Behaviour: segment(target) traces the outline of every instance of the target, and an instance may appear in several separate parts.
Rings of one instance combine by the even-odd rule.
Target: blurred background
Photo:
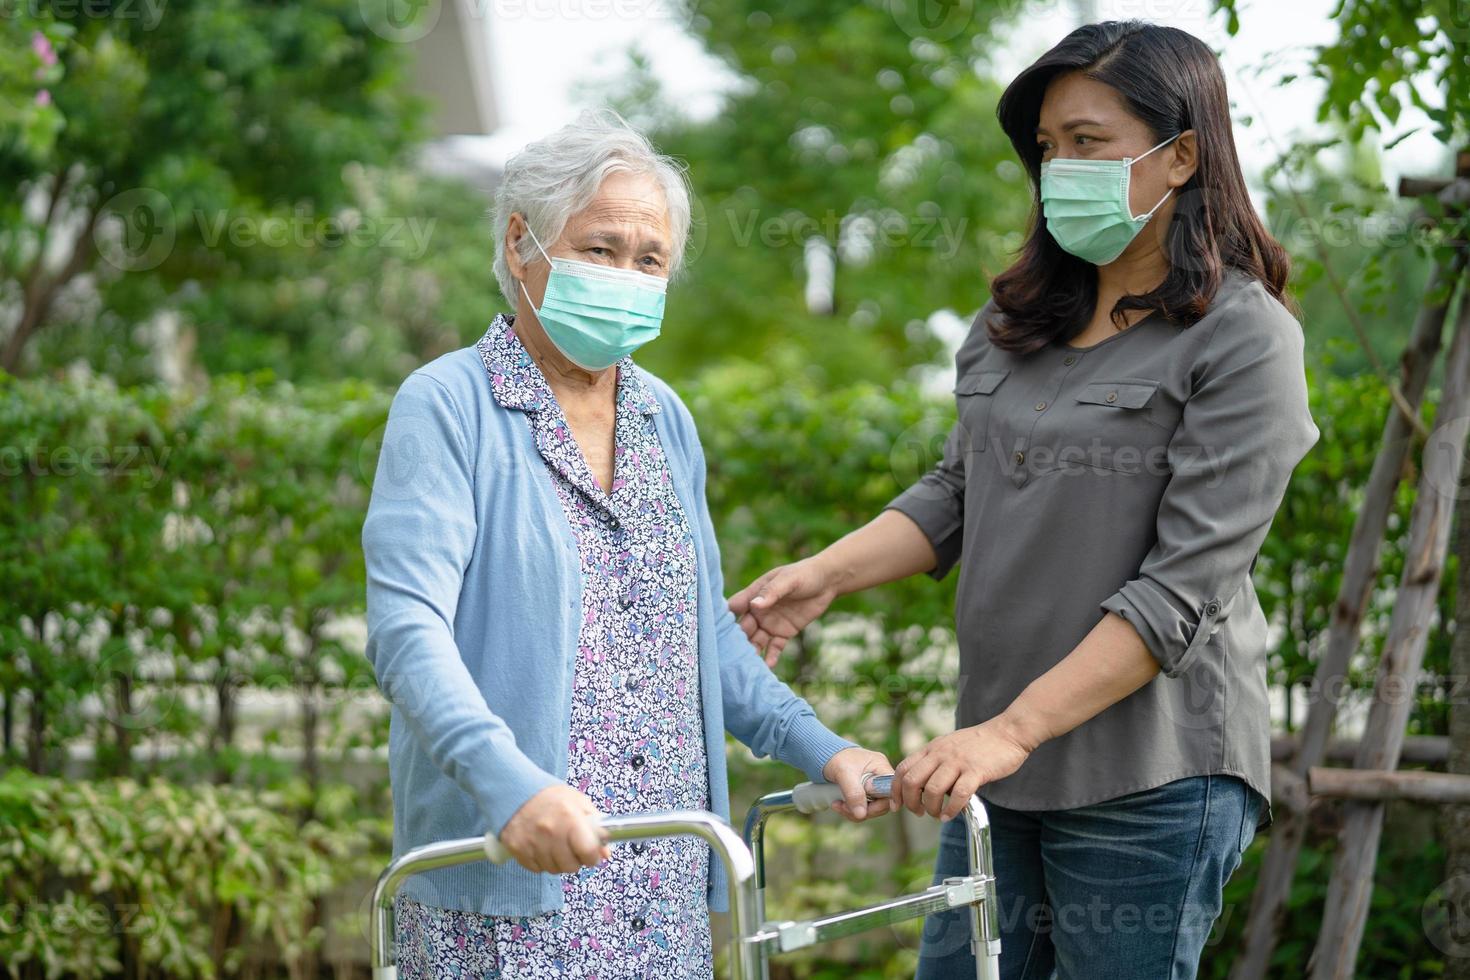
[[[385,710],[363,655],[361,525],[386,411],[396,385],[419,364],[478,339],[498,310],[487,209],[505,159],[589,106],[611,105],[689,166],[697,219],[684,276],[670,292],[664,334],[637,357],[686,397],[703,432],[728,582],[742,584],[771,565],[811,553],[870,516],[933,463],[954,416],[951,356],[1031,220],[1028,181],[994,118],[995,99],[1013,75],[1081,22],[1138,17],[1190,30],[1221,54],[1253,199],[1291,255],[1321,441],[1299,469],[1254,574],[1272,629],[1270,669],[1279,738],[1289,740],[1312,700],[1312,668],[1410,328],[1457,219],[1399,190],[1400,178],[1449,178],[1470,138],[1470,0],[1034,0],[54,0],[0,0],[0,860],[0,977],[366,977],[366,889],[389,853]],[[838,730],[898,758],[950,726],[954,700],[953,583],[923,579],[843,600],[777,667]],[[772,917],[801,918],[928,886],[938,824],[902,817],[854,828],[826,816],[772,824]],[[1359,971],[1372,978],[1441,976],[1466,961],[1439,891],[1457,831],[1440,807],[1391,805]],[[1444,768],[1452,705],[1455,563],[1447,570],[1409,725],[1429,768]],[[1399,577],[1414,480],[1405,473],[1337,731],[1348,739],[1360,729]],[[1330,807],[1313,820],[1270,973],[1298,977],[1316,939],[1336,827]],[[910,977],[920,932],[910,924],[778,960],[774,977]],[[1226,977],[1245,921],[1264,838],[1231,883],[1200,975]],[[733,813],[800,774],[730,744]]]

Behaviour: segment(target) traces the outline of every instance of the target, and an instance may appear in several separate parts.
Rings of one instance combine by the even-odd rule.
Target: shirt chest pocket
[[[1074,424],[1067,427],[1076,440],[1070,448],[1071,461],[1118,472],[1162,474],[1168,471],[1167,448],[1178,420],[1178,411],[1172,410],[1158,380],[1133,378],[1089,381],[1076,395],[1073,407]]]
[[[1009,373],[1009,369],[984,369],[969,372],[958,379],[954,389],[957,405],[959,420],[965,431],[965,447],[968,452],[985,452],[988,441],[988,427],[997,388]]]

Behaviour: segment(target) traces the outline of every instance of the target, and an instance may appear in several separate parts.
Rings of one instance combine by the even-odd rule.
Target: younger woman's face
[[[1036,137],[1043,161],[1053,159],[1119,160],[1125,157],[1139,158],[1159,141],[1141,119],[1130,113],[1117,89],[1074,70],[1058,75],[1047,85],[1040,110]],[[1129,180],[1131,213],[1143,213],[1155,205],[1174,184],[1170,178],[1177,160],[1177,140],[1132,165]]]

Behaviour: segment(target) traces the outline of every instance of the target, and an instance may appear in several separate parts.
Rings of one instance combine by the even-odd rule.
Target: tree
[[[890,380],[905,368],[932,363],[943,347],[923,323],[937,311],[950,310],[967,322],[985,301],[987,276],[1006,266],[1025,226],[1031,200],[1025,176],[994,116],[998,88],[982,75],[980,58],[1007,3],[955,3],[934,27],[925,28],[914,4],[870,0],[837,8],[821,3],[776,4],[766,0],[702,0],[693,11],[690,29],[739,79],[717,118],[699,123],[682,122],[652,102],[646,78],[635,76],[620,107],[653,123],[661,148],[687,159],[698,202],[688,278],[670,297],[668,330],[646,353],[646,364],[674,375],[718,357],[761,361],[774,377],[809,371],[822,380]],[[812,241],[835,256],[834,301],[830,316],[807,309],[804,257]]]
[[[86,279],[97,293],[82,315],[108,312],[134,322],[170,303],[183,283],[201,287],[244,276],[267,249],[257,247],[285,213],[314,229],[349,197],[341,175],[348,164],[393,162],[417,131],[402,77],[407,51],[375,33],[352,0],[281,5],[260,0],[178,0],[165,7],[133,4],[24,4],[29,13],[0,17],[0,28],[9,36],[30,34],[32,47],[0,55],[0,81],[7,95],[44,82],[48,86],[0,117],[0,303],[14,309],[14,325],[0,350],[0,369],[17,372],[35,335],[69,313],[61,309]]]

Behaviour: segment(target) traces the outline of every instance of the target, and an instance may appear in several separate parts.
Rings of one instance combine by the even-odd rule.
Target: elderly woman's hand
[[[834,802],[831,808],[853,822],[858,822],[888,813],[892,808],[887,797],[869,801],[863,781],[864,774],[885,775],[895,770],[884,754],[859,747],[849,747],[834,754],[823,769],[824,780],[840,786],[845,799]]]
[[[499,840],[522,865],[532,871],[560,873],[574,872],[581,866],[593,866],[611,857],[607,833],[599,824],[603,815],[587,796],[569,786],[548,786],[534,795],[520,807],[502,829]]]

